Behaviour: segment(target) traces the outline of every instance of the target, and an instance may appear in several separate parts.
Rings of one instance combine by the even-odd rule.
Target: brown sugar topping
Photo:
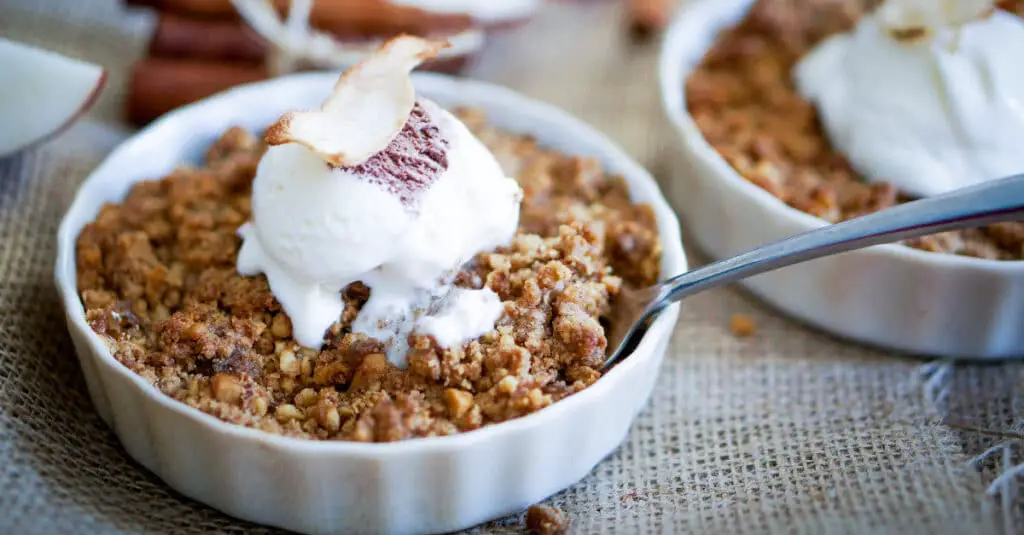
[[[506,311],[494,330],[459,347],[439,348],[429,336],[411,336],[407,370],[390,365],[379,342],[351,332],[350,325],[371,291],[359,282],[342,291],[346,309],[329,331],[322,350],[301,349],[291,338],[291,323],[262,276],[241,277],[234,266],[241,242],[235,230],[250,217],[250,187],[264,145],[252,133],[232,128],[209,148],[204,167],[178,169],[161,179],[136,183],[121,204],[108,204],[80,234],[77,243],[77,284],[91,327],[106,339],[116,360],[172,398],[230,423],[299,438],[380,442],[453,434],[527,415],[585,389],[600,378],[599,363],[607,345],[604,327],[620,287],[650,285],[658,278],[661,248],[652,207],[631,202],[623,179],[606,174],[597,160],[565,155],[539,147],[530,137],[509,134],[490,127],[482,114],[464,109],[459,115],[524,189],[520,226],[509,246],[479,254],[457,274],[456,285],[471,288],[488,287],[500,296]]]
[[[869,183],[857,174],[843,155],[831,146],[813,105],[799,95],[790,75],[797,62],[822,39],[853,27],[860,18],[880,3],[876,0],[801,0],[758,0],[738,26],[724,31],[685,84],[688,110],[710,145],[742,176],[794,208],[831,222],[838,222],[911,200],[888,183]],[[929,236],[908,241],[904,244],[923,250],[1000,260],[1024,260],[1024,221]],[[998,3],[1001,8],[1024,16],[1024,0],[1007,0]]]

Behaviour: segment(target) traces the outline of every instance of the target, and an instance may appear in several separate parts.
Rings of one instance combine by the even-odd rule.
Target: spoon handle
[[[669,279],[658,286],[659,299],[649,307],[655,310],[703,290],[794,264],[842,252],[960,228],[975,227],[1003,221],[1024,220],[1024,173],[962,189],[949,193],[903,204],[837,224],[830,225],[750,250],[737,256],[710,264]]]

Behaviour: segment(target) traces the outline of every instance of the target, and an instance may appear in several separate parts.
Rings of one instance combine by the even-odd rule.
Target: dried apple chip
[[[266,140],[271,146],[294,142],[303,145],[331,164],[341,167],[357,166],[384,149],[401,132],[415,104],[415,91],[409,73],[424,61],[435,57],[449,43],[404,35],[388,40],[374,54],[341,75],[320,110],[288,112],[267,130]]]

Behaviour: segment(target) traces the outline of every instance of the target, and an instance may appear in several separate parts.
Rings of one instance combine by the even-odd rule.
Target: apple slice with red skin
[[[106,81],[106,71],[100,66],[35,47],[0,38],[0,68],[2,75],[0,82],[0,158],[14,154],[48,140],[68,128],[92,106]]]

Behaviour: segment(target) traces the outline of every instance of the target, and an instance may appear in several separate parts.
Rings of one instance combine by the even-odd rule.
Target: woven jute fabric
[[[1024,460],[1024,368],[1021,364],[965,365],[900,357],[843,342],[785,319],[736,289],[722,289],[688,299],[653,397],[622,446],[581,482],[548,500],[570,516],[574,533],[1014,533],[1024,531],[1024,504],[1014,468]],[[0,162],[0,534],[275,532],[242,522],[177,495],[131,460],[92,408],[70,343],[52,278],[56,229],[78,183],[128,131],[117,124],[127,65],[143,51],[151,22],[143,16],[126,16],[115,0],[0,0],[0,34],[102,63],[110,69],[111,83],[91,117],[40,149]],[[656,93],[656,49],[630,45],[622,35],[619,1],[553,4],[537,21],[495,40],[473,73],[562,106],[609,134],[664,181],[673,179],[675,139],[663,120]],[[740,340],[730,333],[729,317],[737,312],[751,316],[760,327],[754,336]],[[473,533],[515,533],[523,531],[521,515],[474,529]]]

